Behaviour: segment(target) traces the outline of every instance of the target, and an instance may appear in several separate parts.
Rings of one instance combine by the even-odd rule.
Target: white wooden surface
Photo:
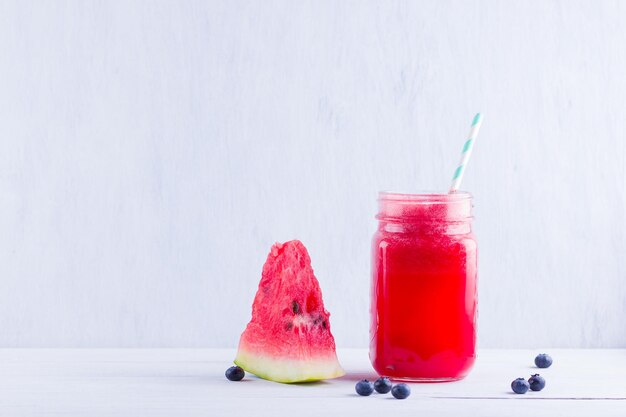
[[[623,318],[626,314],[626,140],[626,2],[610,0],[461,0],[393,1],[193,0],[43,1],[1,0],[0,5],[0,315],[0,347],[231,347],[244,328],[266,254],[273,242],[300,237],[310,249],[339,347],[360,347],[368,344],[369,258],[378,190],[446,189],[474,112],[482,111],[486,117],[463,186],[476,195],[476,228],[480,249],[480,345],[487,348],[582,347],[626,347]]]
[[[0,353],[0,416],[186,416],[333,416],[499,416],[626,416],[626,350],[549,350],[555,361],[550,369],[540,370],[531,365],[537,350],[480,350],[476,367],[466,380],[453,383],[427,384],[411,384],[412,395],[405,401],[394,400],[390,395],[375,395],[365,398],[354,394],[354,383],[363,377],[374,378],[365,350],[339,350],[339,357],[347,372],[346,376],[340,379],[310,384],[288,385],[269,382],[249,375],[240,383],[225,380],[224,373],[234,356],[234,350],[188,349],[2,349]],[[528,377],[537,371],[547,379],[547,387],[539,393],[513,394],[509,387],[511,381],[518,376]]]

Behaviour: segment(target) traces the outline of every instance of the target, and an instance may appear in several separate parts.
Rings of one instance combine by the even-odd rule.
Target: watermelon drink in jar
[[[381,192],[379,198],[378,229],[373,238],[371,297],[370,358],[374,368],[380,375],[399,380],[414,381],[451,381],[461,379],[467,375],[475,360],[477,297],[477,245],[471,228],[472,214],[472,195],[463,191],[446,194],[403,194]]]

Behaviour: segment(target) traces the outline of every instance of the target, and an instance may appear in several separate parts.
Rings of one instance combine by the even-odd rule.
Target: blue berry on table
[[[520,378],[515,379],[511,384],[511,388],[515,393],[520,394],[525,394],[529,389],[529,384],[525,379],[520,377]]]
[[[531,390],[534,391],[540,391],[544,388],[546,383],[544,378],[538,374],[533,374],[528,380],[529,385]]]
[[[553,361],[550,355],[543,353],[538,355],[537,355],[534,361],[536,366],[539,368],[547,368],[551,366],[553,362]]]
[[[383,394],[388,393],[390,392],[392,388],[392,384],[388,377],[382,377],[377,379],[374,383],[374,389],[379,393]]]
[[[243,379],[245,375],[244,371],[241,367],[237,366],[233,366],[229,368],[228,368],[225,373],[226,378],[231,381],[239,381]]]
[[[371,382],[366,379],[359,381],[355,386],[356,393],[362,396],[368,396],[372,394],[374,390],[374,386]]]
[[[401,384],[394,385],[391,391],[392,395],[397,399],[404,399],[408,397],[410,395],[411,391],[408,385],[403,383],[399,383]]]

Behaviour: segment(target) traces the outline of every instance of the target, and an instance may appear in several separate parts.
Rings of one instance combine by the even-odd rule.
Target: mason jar
[[[382,376],[409,381],[451,381],[461,379],[467,375],[475,360],[477,304],[477,244],[472,231],[472,195],[466,192],[446,194],[406,194],[382,192],[379,195],[378,228],[373,238],[371,296],[370,359],[375,370]]]

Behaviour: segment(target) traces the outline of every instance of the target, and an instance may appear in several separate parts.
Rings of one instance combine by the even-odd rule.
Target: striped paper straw
[[[473,146],[479,131],[483,119],[481,114],[477,113],[473,119],[468,137],[463,147],[459,164],[454,173],[449,193],[453,193],[459,190],[464,174],[465,169],[472,153]]]

